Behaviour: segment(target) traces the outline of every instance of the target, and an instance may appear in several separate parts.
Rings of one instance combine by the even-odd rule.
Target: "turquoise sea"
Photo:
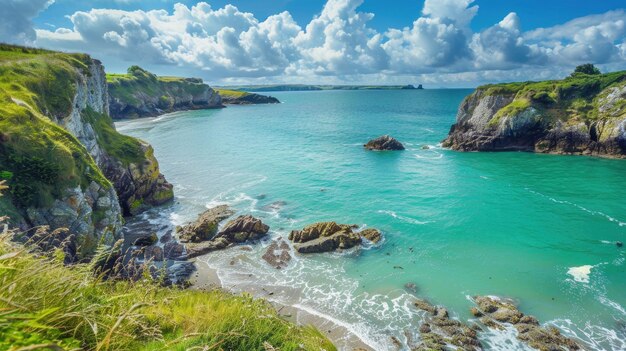
[[[176,202],[150,214],[158,220],[177,226],[193,219],[206,208],[225,202],[240,212],[253,214],[271,226],[271,237],[286,236],[290,231],[318,221],[336,221],[381,229],[386,239],[379,245],[342,253],[298,256],[287,269],[275,270],[260,259],[269,241],[253,246],[252,252],[236,249],[210,254],[202,259],[217,270],[225,285],[236,291],[247,284],[283,288],[287,293],[267,297],[297,306],[347,327],[376,350],[391,349],[390,334],[405,342],[407,333],[416,332],[421,316],[410,303],[414,293],[404,290],[405,283],[416,283],[418,296],[447,307],[458,319],[469,320],[470,296],[481,294],[504,296],[517,300],[522,311],[585,341],[591,350],[626,350],[626,250],[616,247],[615,241],[626,241],[626,161],[585,157],[514,153],[462,153],[442,149],[439,144],[453,123],[459,103],[471,90],[419,90],[411,91],[332,91],[272,93],[284,103],[276,105],[233,106],[224,109],[181,112],[154,118],[117,123],[119,131],[144,139],[154,146],[162,171],[175,186]],[[480,334],[487,350],[523,350],[511,330]],[[390,134],[408,146],[403,152],[367,152],[361,145],[382,134]]]

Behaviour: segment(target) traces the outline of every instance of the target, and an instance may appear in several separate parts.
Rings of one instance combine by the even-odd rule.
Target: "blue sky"
[[[197,76],[218,84],[265,83],[374,83],[393,84],[422,82],[430,86],[463,87],[499,81],[556,78],[564,76],[578,63],[593,62],[605,70],[626,69],[626,18],[624,1],[486,0],[279,0],[270,1],[242,0],[173,1],[169,0],[142,1],[135,0],[5,0],[4,10],[0,15],[0,40],[67,51],[84,51],[102,60],[109,71],[124,71],[130,64],[139,64],[158,73]]]

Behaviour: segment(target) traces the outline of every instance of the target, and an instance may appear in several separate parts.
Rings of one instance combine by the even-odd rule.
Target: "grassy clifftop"
[[[107,80],[110,98],[111,114],[114,118],[127,118],[147,116],[152,116],[181,109],[188,109],[220,107],[221,103],[217,94],[199,78],[185,78],[165,76],[158,76],[137,66],[131,66],[126,74],[107,74]]]
[[[494,95],[502,95],[515,97],[512,102],[498,111],[495,118],[490,121],[490,125],[497,125],[500,117],[515,114],[522,111],[531,106],[543,110],[545,118],[549,118],[572,122],[585,122],[608,118],[623,117],[626,113],[626,101],[622,99],[618,105],[606,110],[600,108],[601,101],[610,93],[606,88],[620,87],[626,84],[626,70],[604,74],[593,74],[575,73],[563,80],[553,80],[537,82],[524,82],[495,84],[482,86],[476,89],[487,96]]]
[[[87,55],[73,54],[64,54],[42,50],[0,45],[0,178],[8,180],[14,202],[21,206],[46,206],[64,189],[81,185],[86,187],[92,180],[105,187],[111,186],[81,143],[72,135],[51,121],[49,117],[58,117],[68,114],[72,107],[77,70],[87,71],[87,65],[92,61]]]

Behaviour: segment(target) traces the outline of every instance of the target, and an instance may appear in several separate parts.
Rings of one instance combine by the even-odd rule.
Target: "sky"
[[[3,9],[0,13],[0,41],[72,52],[86,52],[103,62],[108,72],[124,72],[129,65],[139,65],[158,74],[200,77],[209,83],[219,85],[293,83],[316,84],[422,84],[426,87],[472,87],[487,83],[561,78],[567,76],[577,64],[591,62],[604,71],[626,70],[626,5],[625,1],[553,0],[210,0],[203,2],[184,0],[1,0]]]

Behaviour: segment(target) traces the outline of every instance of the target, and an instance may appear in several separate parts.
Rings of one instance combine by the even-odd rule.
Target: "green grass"
[[[553,80],[537,82],[519,82],[487,85],[479,87],[477,91],[482,92],[485,96],[502,95],[515,97],[513,102],[499,110],[488,125],[496,127],[503,116],[512,116],[532,106],[540,112],[543,118],[553,120],[559,120],[569,123],[585,122],[610,118],[620,114],[620,103],[611,113],[601,114],[598,109],[598,102],[608,87],[626,85],[626,71],[620,71],[605,74],[593,75],[577,73],[562,80]]]
[[[84,121],[92,125],[96,134],[98,142],[109,155],[119,160],[126,166],[132,163],[138,163],[143,162],[146,158],[139,140],[135,138],[121,134],[115,130],[111,117],[106,114],[99,113],[90,108],[86,108],[81,114]]]
[[[335,350],[334,346],[313,327],[298,327],[280,318],[272,307],[263,300],[256,300],[247,295],[236,296],[217,290],[207,292],[161,287],[147,277],[137,282],[119,281],[104,281],[95,276],[87,265],[66,266],[62,265],[62,254],[57,253],[49,257],[31,254],[25,247],[10,240],[9,234],[0,234],[0,345],[0,350],[157,350],[284,350]]]
[[[235,99],[250,95],[250,93],[244,91],[234,90],[225,89],[217,88],[219,89],[215,89],[222,97],[230,99]]]

